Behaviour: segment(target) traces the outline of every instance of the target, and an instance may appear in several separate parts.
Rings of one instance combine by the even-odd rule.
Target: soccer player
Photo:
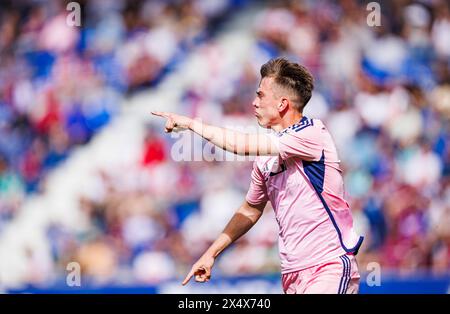
[[[310,99],[314,86],[313,77],[305,67],[281,57],[269,61],[260,68],[261,80],[253,102],[254,112],[260,126],[272,129],[274,134],[247,134],[206,124],[184,116],[163,112],[153,112],[154,115],[166,118],[165,131],[170,133],[174,128],[191,130],[224,150],[241,155],[256,155],[251,176],[251,183],[245,200],[215,241],[192,267],[182,284],[186,284],[193,275],[198,282],[206,282],[210,280],[213,264],[220,253],[249,230],[260,219],[267,202],[271,202],[279,228],[279,252],[281,263],[283,292],[288,293],[358,293],[360,277],[355,256],[363,241],[354,231],[351,211],[344,197],[344,187],[337,152],[330,133],[321,121],[303,116],[303,110]]]

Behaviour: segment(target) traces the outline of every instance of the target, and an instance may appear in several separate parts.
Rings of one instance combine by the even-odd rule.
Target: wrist
[[[190,118],[188,122],[188,129],[194,132],[201,134],[202,132],[202,122],[199,121],[194,119]]]
[[[190,118],[189,118],[187,127],[189,131],[190,130],[192,131],[194,130],[194,126],[195,120]]]
[[[219,255],[219,252],[213,252],[209,250],[207,251],[203,254],[203,258],[214,259]]]

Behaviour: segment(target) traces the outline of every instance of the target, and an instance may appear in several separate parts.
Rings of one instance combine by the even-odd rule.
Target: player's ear
[[[289,105],[289,101],[288,99],[283,97],[284,98],[281,98],[279,103],[277,107],[278,111],[281,112],[285,110],[288,106]]]

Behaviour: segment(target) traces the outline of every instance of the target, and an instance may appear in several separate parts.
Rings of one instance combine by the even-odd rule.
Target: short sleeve
[[[291,130],[278,137],[279,136],[271,136],[276,145],[283,160],[293,157],[297,157],[307,161],[318,161],[321,157],[323,148],[320,129],[312,127],[305,128],[299,131]]]
[[[265,180],[263,175],[257,165],[257,161],[254,161],[253,165],[253,169],[251,173],[251,181],[249,189],[247,193],[246,198],[247,202],[253,205],[257,205],[268,201],[267,191],[266,189]]]

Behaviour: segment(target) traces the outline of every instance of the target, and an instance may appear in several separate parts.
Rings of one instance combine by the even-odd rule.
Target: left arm
[[[187,117],[171,113],[161,112],[152,112],[152,114],[163,117],[167,119],[165,127],[165,132],[172,132],[174,128],[185,129],[191,130],[215,145],[229,152],[240,155],[278,155],[278,149],[268,135],[260,134],[249,134],[210,125],[197,121]]]

